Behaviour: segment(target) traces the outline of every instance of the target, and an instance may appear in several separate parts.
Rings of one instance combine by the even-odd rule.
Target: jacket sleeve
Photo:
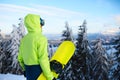
[[[23,71],[25,71],[24,64],[22,56],[22,43],[20,43],[19,51],[18,56],[18,61],[20,65],[21,66]]]
[[[41,67],[44,75],[47,79],[48,80],[52,80],[53,79],[53,75],[50,69],[50,65],[48,56],[47,47],[47,39],[41,41],[39,46],[38,47],[39,61]]]

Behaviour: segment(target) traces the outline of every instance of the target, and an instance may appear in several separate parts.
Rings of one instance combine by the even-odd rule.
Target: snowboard
[[[50,60],[50,64],[51,70],[53,74],[53,75],[57,80],[58,75],[61,73],[65,66],[69,61],[70,59],[73,55],[75,50],[75,46],[73,42],[71,41],[63,41],[57,49],[56,51]],[[41,73],[37,80],[47,80],[43,73]]]

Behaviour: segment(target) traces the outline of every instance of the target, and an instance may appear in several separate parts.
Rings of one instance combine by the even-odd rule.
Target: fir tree
[[[113,70],[111,79],[114,80],[119,80],[120,78],[120,32],[119,34],[115,40],[114,39],[114,43],[117,45],[115,46],[116,52],[113,54],[115,55],[114,58],[114,64],[112,68],[113,68],[112,72]]]
[[[72,29],[69,28],[68,22],[66,22],[65,25],[66,30],[63,31],[62,36],[63,37],[62,41],[66,40],[73,41],[73,38]]]
[[[72,73],[72,70],[71,70],[71,60],[66,65],[64,69],[61,74],[59,75],[59,77],[58,77],[60,80],[71,80],[71,76],[69,75],[70,74]],[[65,23],[65,28],[67,29],[63,31],[63,34],[62,34],[63,38],[62,41],[68,40],[68,41],[73,41],[73,34],[72,34],[72,29],[69,28],[68,22]],[[70,73],[68,74],[68,73]]]
[[[20,43],[21,38],[24,36],[25,32],[24,24],[23,23],[23,19],[21,18],[19,19],[20,21],[19,25],[18,23],[19,27],[16,27],[14,24],[13,27],[14,27],[12,33],[11,32],[12,39],[11,40],[11,44],[8,45],[8,51],[12,53],[11,54],[12,64],[10,65],[11,67],[11,73],[20,73],[19,70],[20,72],[20,67],[18,63],[17,57]]]
[[[9,40],[11,39],[6,39],[2,38],[2,41],[0,43],[0,67],[1,65],[0,69],[0,73],[6,73],[10,72],[10,70],[9,66],[11,63],[12,62],[11,59],[10,53],[6,50],[8,45],[8,43],[9,45],[11,41]]]
[[[3,68],[2,70],[3,66],[3,60],[1,59],[5,58],[5,52],[4,54],[3,49],[1,45],[3,40],[1,33],[0,34],[0,73],[3,73]]]
[[[19,28],[18,26],[17,28],[14,24],[13,26],[13,30],[10,35],[10,38],[6,40],[7,39],[2,40],[1,45],[0,43],[1,50],[0,51],[2,54],[2,58],[1,58],[0,58],[2,62],[1,73],[8,73],[21,74],[21,69],[18,63],[17,58],[18,51],[20,42],[20,39],[24,36],[25,32],[23,21],[24,20],[20,18]],[[1,54],[0,56],[1,57]]]
[[[65,67],[66,71],[63,75],[64,76],[59,77],[62,79],[60,80],[89,80],[90,70],[91,61],[90,63],[91,60],[89,59],[93,59],[90,57],[92,57],[89,53],[89,49],[87,37],[86,21],[85,20],[81,26],[78,27],[80,27],[79,30],[77,41],[76,46],[76,51],[74,55],[70,61],[69,65],[66,69]]]
[[[89,44],[87,38],[87,30],[86,23],[87,25],[86,20],[84,20],[83,24],[80,26],[78,27],[80,27],[79,30],[77,41],[76,46],[76,52],[72,59],[72,67],[73,73],[72,77],[73,75],[73,80],[81,80],[79,79],[84,80],[89,80],[89,76],[91,71],[90,72],[90,68],[91,62],[90,62],[92,58],[91,54],[88,52],[90,52],[89,48]]]
[[[106,51],[102,46],[102,41],[103,40],[99,39],[95,41],[94,42],[93,53],[92,54],[94,58],[93,59],[92,68],[92,72],[91,79],[96,80],[108,80],[109,78],[108,77],[109,65],[107,56]]]

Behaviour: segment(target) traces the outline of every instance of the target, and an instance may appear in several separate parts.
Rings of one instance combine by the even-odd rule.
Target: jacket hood
[[[24,23],[29,33],[30,32],[41,32],[40,23],[40,16],[38,15],[33,14],[29,14],[27,15],[26,15],[24,19]]]

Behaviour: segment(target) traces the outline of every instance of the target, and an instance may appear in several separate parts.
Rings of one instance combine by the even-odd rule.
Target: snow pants
[[[37,79],[42,72],[42,70],[40,66],[41,65],[32,65],[28,66],[30,65],[25,65],[25,71],[26,69],[25,73],[26,71],[26,76],[27,80],[37,80]]]

